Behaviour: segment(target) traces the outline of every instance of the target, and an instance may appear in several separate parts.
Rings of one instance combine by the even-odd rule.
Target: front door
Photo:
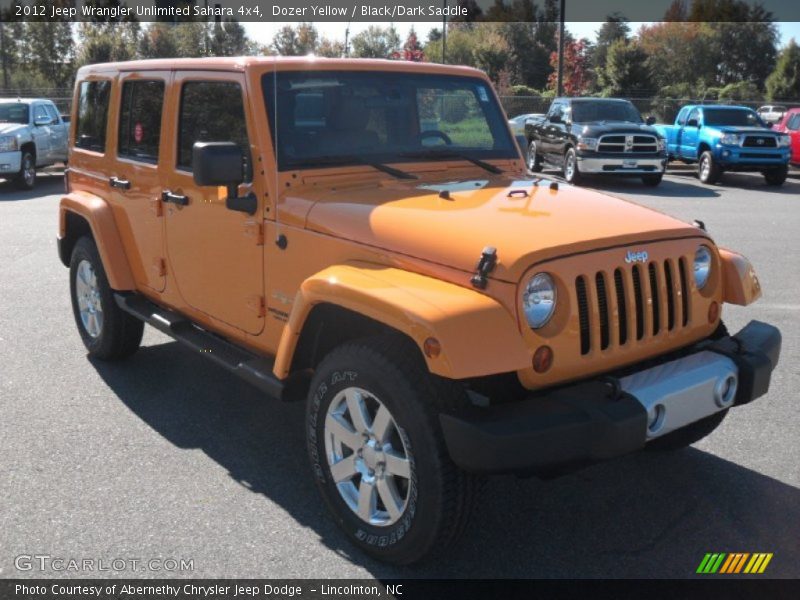
[[[166,260],[163,229],[162,208],[160,202],[161,185],[159,171],[160,147],[165,91],[169,75],[165,72],[155,72],[151,74],[123,73],[116,89],[120,99],[112,104],[120,109],[111,115],[112,126],[116,128],[116,159],[110,169],[108,183],[116,216],[126,243],[126,253],[137,283],[158,292],[164,291]]]
[[[43,104],[37,103],[32,106],[32,135],[36,149],[36,165],[38,166],[50,164],[52,148],[50,125],[36,125],[37,122],[48,122],[49,116]]]
[[[244,77],[239,73],[196,72],[176,72],[170,100],[171,111],[175,116],[173,138],[177,140],[170,163],[164,170],[164,201],[168,262],[183,302],[213,318],[250,334],[257,334],[263,329],[265,312],[262,220],[260,210],[254,216],[226,208],[226,188],[196,186],[192,174],[192,149],[195,142],[204,141],[235,142],[241,146],[245,155],[244,182],[239,188],[240,196],[253,190],[262,206],[263,191],[260,178],[253,182],[252,157],[255,153],[249,142],[255,137],[244,99]]]

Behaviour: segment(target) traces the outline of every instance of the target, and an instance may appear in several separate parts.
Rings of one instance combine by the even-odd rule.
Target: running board
[[[115,293],[115,301],[122,310],[152,326],[219,365],[227,369],[278,400],[282,397],[285,384],[272,373],[273,361],[252,353],[237,346],[212,333],[202,329],[181,315],[160,307],[138,294],[122,293]]]

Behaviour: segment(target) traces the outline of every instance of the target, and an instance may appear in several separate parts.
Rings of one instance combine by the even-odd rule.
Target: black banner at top
[[[770,20],[788,22],[800,21],[800,2],[781,0],[411,0],[44,0],[0,0],[1,20],[88,21],[152,21],[235,20],[243,22],[394,22],[488,21],[509,22],[557,21],[560,17],[560,6],[564,6],[564,20],[570,22],[602,22],[610,15],[622,16],[633,22],[668,21],[753,21]]]

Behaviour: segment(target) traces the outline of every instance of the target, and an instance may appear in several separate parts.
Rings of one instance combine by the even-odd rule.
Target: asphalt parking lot
[[[551,481],[492,477],[474,523],[460,544],[434,561],[411,568],[395,568],[372,561],[352,548],[329,518],[310,477],[303,438],[302,404],[279,404],[152,329],[147,329],[142,350],[126,363],[105,364],[88,360],[73,323],[68,292],[68,273],[56,256],[57,205],[63,184],[59,173],[42,176],[35,192],[20,192],[0,182],[0,552],[0,577],[110,575],[220,577],[523,577],[691,577],[706,552],[774,552],[767,574],[774,577],[800,577],[800,310],[800,178],[794,176],[781,188],[766,187],[760,175],[726,174],[720,186],[703,186],[688,171],[669,174],[659,188],[646,188],[635,180],[596,180],[590,185],[688,220],[701,219],[718,243],[744,253],[755,263],[765,298],[749,308],[727,307],[723,316],[732,332],[754,318],[777,324],[784,336],[782,359],[767,397],[732,411],[720,429],[693,448],[670,454],[641,453]],[[195,568],[189,572],[83,573],[18,571],[14,557],[33,554],[82,559],[191,559]]]

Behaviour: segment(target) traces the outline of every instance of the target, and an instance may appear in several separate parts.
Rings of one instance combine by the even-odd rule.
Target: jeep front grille
[[[579,275],[575,281],[580,339],[580,354],[585,355],[594,350],[604,351],[613,346],[622,346],[632,343],[642,343],[663,333],[686,327],[689,323],[689,292],[686,259],[682,257],[616,268],[612,274],[600,270],[593,275]],[[593,328],[592,318],[597,318],[598,322]]]
[[[598,142],[598,151],[606,153],[623,153],[627,154],[638,153],[658,153],[658,142],[656,137],[651,135],[613,134],[601,136]]]
[[[742,143],[742,147],[755,147],[772,148],[776,147],[776,136],[764,136],[752,135],[745,137]]]

